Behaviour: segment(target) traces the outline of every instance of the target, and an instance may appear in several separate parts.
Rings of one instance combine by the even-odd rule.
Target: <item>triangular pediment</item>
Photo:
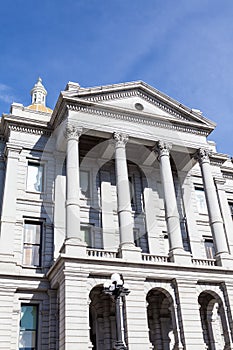
[[[204,129],[207,134],[213,130],[215,126],[213,122],[204,117],[201,112],[189,108],[185,106],[142,81],[134,82],[110,85],[90,88],[81,88],[78,84],[72,83],[68,83],[66,90],[62,93],[64,98],[72,100],[72,103],[89,102],[92,108],[106,109],[125,114],[142,116],[153,121],[153,119],[166,121],[181,125],[184,124],[192,126],[196,128]]]

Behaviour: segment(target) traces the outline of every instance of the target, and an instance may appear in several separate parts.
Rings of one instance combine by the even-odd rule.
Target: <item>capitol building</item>
[[[28,107],[16,102],[11,105],[10,113],[2,115],[0,129],[0,212],[1,216],[0,241],[0,350],[228,350],[233,349],[233,164],[229,156],[218,152],[215,143],[208,138],[216,125],[196,109],[190,109],[151,86],[141,81],[86,88],[70,81],[58,97],[54,110],[46,107],[47,92],[40,77],[31,91],[31,103]]]

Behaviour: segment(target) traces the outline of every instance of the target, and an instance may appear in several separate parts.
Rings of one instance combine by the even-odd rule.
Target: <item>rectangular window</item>
[[[33,266],[40,266],[41,262],[41,246],[42,228],[42,224],[41,222],[29,221],[25,221],[24,226],[24,236],[23,257],[23,264]]]
[[[195,188],[195,192],[197,205],[198,211],[201,214],[208,214],[207,206],[206,201],[204,190],[203,188]]]
[[[30,191],[42,192],[44,188],[44,178],[43,180],[44,174],[44,166],[39,163],[33,162],[28,162],[27,184],[27,190]]]
[[[87,243],[87,247],[92,248],[94,247],[94,241],[92,233],[92,228],[89,226],[81,226],[81,231],[83,238],[83,240]]]
[[[89,171],[81,170],[80,171],[80,188],[83,195],[87,197],[90,197],[90,175]]]
[[[206,254],[207,259],[214,259],[215,257],[215,250],[214,246],[213,239],[209,238],[206,238],[204,242]]]
[[[231,214],[232,220],[233,218],[233,203],[229,202],[229,206]]]
[[[128,178],[129,184],[130,196],[131,204],[134,210],[135,210],[136,203],[135,188],[134,178],[133,176],[129,176]]]
[[[21,307],[20,327],[19,342],[19,350],[37,350],[37,335],[38,313],[38,305],[22,304]]]
[[[135,228],[133,231],[134,235],[134,242],[136,247],[140,247],[141,248],[143,253],[149,253],[149,251],[147,235],[146,233],[142,234],[139,229]]]

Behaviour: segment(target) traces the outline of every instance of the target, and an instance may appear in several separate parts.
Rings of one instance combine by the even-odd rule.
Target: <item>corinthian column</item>
[[[183,245],[180,227],[179,213],[178,213],[176,197],[173,179],[171,167],[170,162],[170,153],[171,145],[160,140],[157,144],[158,159],[160,163],[160,169],[163,187],[164,192],[165,212],[167,225],[170,244],[170,250],[183,249]]]
[[[170,161],[170,154],[171,144],[161,141],[157,141],[156,150],[158,154],[158,159],[160,163],[160,170],[163,187],[164,194],[165,214],[168,233],[170,248],[169,255],[173,261],[182,263],[187,255],[183,248],[182,233],[181,235],[179,213],[178,213],[176,197],[173,179]],[[183,256],[182,260],[180,258]]]
[[[214,181],[212,176],[209,155],[209,150],[203,149],[198,150],[198,158],[202,174],[203,182],[205,193],[208,211],[209,216],[209,220],[215,244],[216,253],[216,257],[219,262],[225,255],[225,259],[229,254],[228,247],[224,228],[221,214]]]
[[[135,250],[139,251],[139,249],[135,247],[134,241],[133,230],[133,222],[131,208],[130,191],[129,187],[128,174],[126,154],[125,146],[128,140],[127,134],[115,132],[113,136],[115,143],[115,158],[116,180],[117,193],[118,213],[119,222],[120,238],[120,245],[123,258],[124,256],[123,251]]]
[[[80,191],[79,178],[79,139],[83,129],[69,123],[66,126],[65,132],[64,134],[67,141],[66,173],[66,244],[71,245],[86,246],[82,239],[80,228],[80,204],[79,195]]]

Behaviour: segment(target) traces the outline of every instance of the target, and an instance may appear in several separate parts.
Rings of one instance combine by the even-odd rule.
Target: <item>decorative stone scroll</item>
[[[83,131],[82,127],[78,127],[70,123],[67,123],[64,134],[65,138],[68,140],[72,139],[79,140],[80,137]]]
[[[170,143],[163,141],[159,140],[154,148],[154,149],[158,154],[158,160],[160,160],[161,156],[165,156],[163,155],[169,156],[170,152],[170,151],[172,147],[171,143]]]
[[[128,141],[129,137],[127,134],[118,132],[114,132],[113,137],[113,138],[115,141],[117,146],[125,146]]]
[[[211,151],[209,149],[201,148],[200,148],[197,153],[197,157],[200,163],[206,162],[210,162],[210,158],[209,158],[211,154]]]

